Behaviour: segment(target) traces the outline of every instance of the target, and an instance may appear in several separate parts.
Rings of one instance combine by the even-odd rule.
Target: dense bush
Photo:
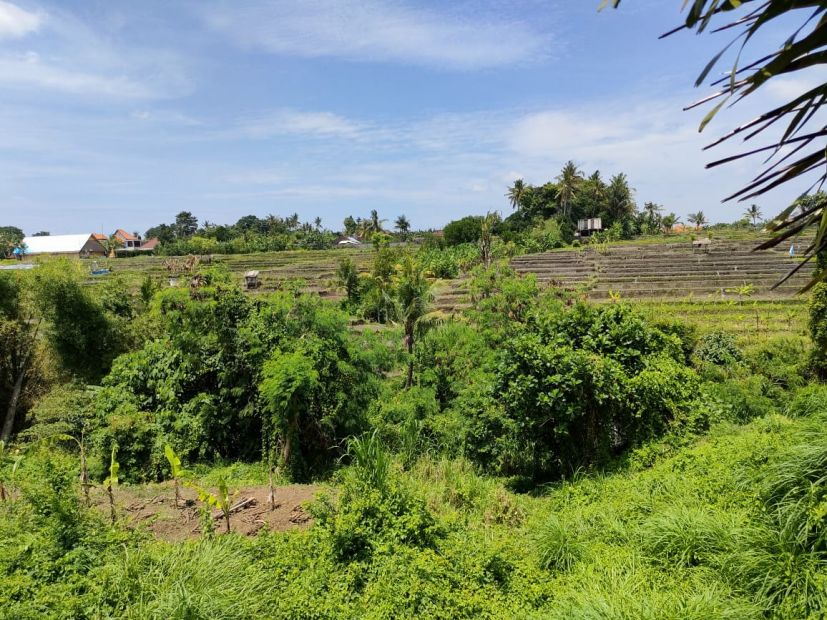
[[[117,442],[121,447],[121,458],[135,467],[130,472],[145,471],[144,476],[156,477],[163,466],[162,447],[166,441],[188,460],[255,457],[261,454],[263,423],[272,421],[271,431],[278,432],[286,452],[293,474],[300,477],[335,458],[335,447],[342,438],[363,428],[367,405],[376,391],[370,361],[347,333],[347,316],[316,298],[279,293],[251,300],[221,274],[211,274],[199,290],[168,289],[155,296],[151,311],[158,328],[155,338],[136,351],[119,357],[104,382],[105,388],[100,397],[101,430],[98,434],[102,447]],[[313,389],[290,390],[289,360],[299,360],[309,368]],[[287,442],[292,416],[301,406],[301,437]],[[277,404],[286,398],[287,406]]]
[[[736,345],[732,336],[726,332],[718,331],[714,331],[701,338],[696,347],[695,354],[700,361],[715,365],[723,366],[738,363],[742,358],[742,354]]]
[[[468,216],[459,220],[453,221],[447,224],[443,230],[445,241],[447,245],[452,246],[467,243],[476,243],[480,239],[482,232],[481,226],[483,217],[479,216]]]
[[[813,346],[811,358],[811,366],[814,372],[822,379],[827,378],[827,283],[821,282],[814,287],[809,302],[809,321],[808,325]]]
[[[467,449],[481,464],[510,473],[541,479],[566,475],[580,467],[607,462],[617,452],[665,431],[674,421],[683,417],[690,410],[697,380],[693,371],[684,365],[683,347],[677,337],[655,329],[624,305],[596,307],[579,304],[569,310],[558,304],[546,304],[529,317],[529,328],[503,343],[490,389],[497,406],[467,411],[468,424]]]

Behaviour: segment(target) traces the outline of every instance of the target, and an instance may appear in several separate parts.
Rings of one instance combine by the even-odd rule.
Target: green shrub
[[[714,562],[715,558],[738,544],[740,534],[736,526],[720,515],[687,506],[677,506],[646,521],[641,528],[641,535],[643,546],[649,553],[663,561],[665,565],[695,566],[706,563]]]
[[[823,379],[827,379],[827,283],[821,282],[814,287],[808,304],[809,316],[808,326],[813,347],[810,362],[812,368],[816,375]]]
[[[776,404],[769,396],[773,391],[774,387],[765,377],[753,375],[745,379],[739,379],[727,380],[720,383],[708,382],[702,385],[703,399],[718,413],[714,417],[720,420],[743,423],[766,415],[776,410]]]
[[[468,216],[459,220],[453,221],[444,226],[443,232],[446,244],[450,246],[466,243],[476,243],[480,239],[482,232],[482,226],[483,216]]]
[[[568,571],[579,561],[584,552],[584,547],[572,525],[564,522],[555,515],[551,515],[538,527],[534,537],[534,542],[538,555],[541,568],[548,570],[554,570]]]
[[[742,359],[742,354],[736,345],[734,339],[730,334],[720,331],[714,331],[702,337],[696,346],[695,353],[696,357],[703,362],[722,366],[737,363]]]
[[[806,381],[805,375],[807,368],[807,348],[801,338],[782,337],[784,338],[774,338],[744,351],[744,359],[752,373],[764,375],[775,385],[782,389],[790,389],[803,386]]]
[[[812,384],[798,390],[789,404],[786,409],[787,415],[794,417],[805,417],[814,416],[827,413],[827,385],[819,384]]]

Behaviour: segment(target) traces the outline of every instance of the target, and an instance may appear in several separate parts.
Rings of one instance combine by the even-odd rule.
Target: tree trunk
[[[35,342],[40,324],[40,320],[35,329],[29,346],[21,362],[19,372],[13,388],[6,415],[0,438],[4,442],[8,442],[13,430],[16,414],[17,406],[22,390],[28,363],[35,345]]]
[[[26,366],[30,353],[27,353],[23,360],[20,371],[14,385],[10,401],[8,407],[4,424],[0,436],[1,441],[8,442],[12,432],[16,415],[17,405],[22,391],[23,383],[26,372]]]
[[[406,384],[406,388],[411,388],[413,385],[414,363],[413,353],[414,349],[414,339],[413,330],[406,330],[405,341],[406,346],[409,356]]]

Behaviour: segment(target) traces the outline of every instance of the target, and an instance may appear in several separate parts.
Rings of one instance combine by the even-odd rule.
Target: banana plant
[[[229,533],[231,529],[230,524],[230,518],[233,495],[230,494],[226,480],[223,477],[218,480],[218,493],[214,494],[200,487],[192,485],[198,492],[199,501],[204,503],[221,511],[225,522],[226,533]]]
[[[116,458],[118,447],[116,443],[112,448],[110,462],[109,475],[104,482],[104,486],[107,492],[109,500],[111,521],[114,526],[116,519],[116,515],[113,488],[117,486],[119,481],[118,477],[120,466]]]
[[[169,445],[165,445],[164,450],[165,455],[170,465],[175,489],[175,506],[179,508],[180,502],[180,487],[187,474],[183,466],[180,458]]]

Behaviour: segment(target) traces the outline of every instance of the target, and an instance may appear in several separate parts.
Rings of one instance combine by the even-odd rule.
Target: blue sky
[[[586,172],[627,172],[639,203],[652,200],[682,215],[702,208],[713,221],[731,221],[742,213],[745,205],[720,203],[721,198],[747,180],[756,162],[705,172],[702,146],[739,120],[745,120],[801,85],[793,80],[779,81],[753,101],[723,114],[701,136],[696,132],[704,111],[681,112],[681,107],[706,93],[690,87],[708,59],[728,38],[681,34],[659,42],[656,36],[680,22],[680,0],[624,0],[621,10],[597,13],[598,0],[417,2],[398,0],[85,0],[0,0],[0,225],[17,225],[29,233],[44,229],[56,234],[123,228],[142,231],[187,209],[203,220],[228,224],[245,214],[320,216],[325,226],[337,229],[346,215],[365,216],[374,208],[390,220],[404,212],[416,228],[436,227],[465,214],[510,210],[503,194],[515,177],[537,184],[553,178],[570,158]],[[796,190],[792,187],[758,201],[766,215],[775,214]]]

